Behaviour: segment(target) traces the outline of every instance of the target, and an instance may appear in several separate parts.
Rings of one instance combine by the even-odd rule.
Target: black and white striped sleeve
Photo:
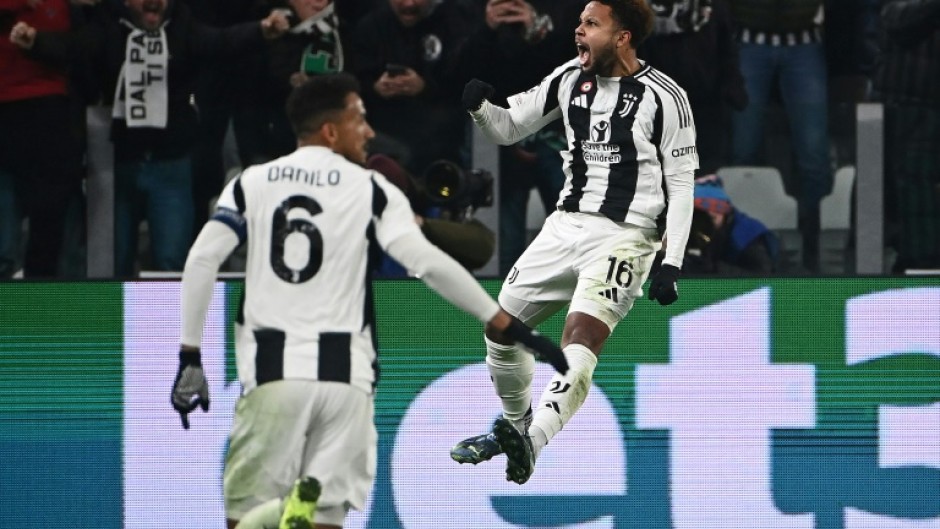
[[[421,233],[413,212],[407,199],[403,192],[378,172],[373,172],[371,176],[372,192],[372,215],[375,222],[376,237],[380,246],[386,251],[391,242],[398,238],[411,233]]]
[[[508,97],[509,109],[503,108],[485,101],[480,109],[471,113],[471,117],[488,139],[500,145],[510,145],[536,132],[552,121],[560,118],[562,114],[559,104],[559,91],[562,83],[570,73],[578,69],[578,66],[571,61],[557,68],[537,85],[527,91]]]
[[[650,87],[655,90],[662,107],[662,132],[660,139],[659,149],[662,154],[662,169],[664,176],[686,172],[694,172],[698,167],[698,156],[696,146],[696,132],[692,113],[686,93],[675,81],[655,69],[651,69],[648,75]]]
[[[218,221],[229,227],[238,237],[240,243],[244,243],[247,238],[247,223],[244,216],[246,209],[246,199],[242,184],[243,173],[230,180],[221,193],[217,202],[216,209],[210,220]]]

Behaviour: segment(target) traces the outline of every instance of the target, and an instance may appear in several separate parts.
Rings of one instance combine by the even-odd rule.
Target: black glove
[[[541,335],[536,331],[528,327],[513,317],[512,324],[503,332],[507,337],[521,344],[528,349],[537,357],[551,364],[556,371],[563,375],[567,373],[569,367],[567,360],[562,351],[556,344]]]
[[[209,395],[209,388],[201,362],[200,351],[180,351],[179,355],[180,361],[179,368],[173,386],[171,394],[171,402],[175,410],[179,412],[184,429],[189,429],[190,425],[187,414],[199,406],[204,412],[208,411],[210,402]]]
[[[468,111],[475,111],[480,109],[485,99],[493,95],[494,91],[494,87],[478,79],[474,78],[467,83],[464,89],[462,97],[463,108]]]
[[[680,274],[680,270],[673,265],[663,264],[658,271],[653,277],[650,284],[648,298],[651,300],[656,300],[663,306],[671,304],[678,299],[677,284],[677,280]]]

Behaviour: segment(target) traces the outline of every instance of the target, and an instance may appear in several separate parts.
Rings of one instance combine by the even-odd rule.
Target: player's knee
[[[514,343],[506,337],[501,333],[487,326],[484,332],[486,339],[496,344],[504,346],[510,346]]]
[[[574,312],[569,314],[565,324],[562,339],[562,347],[572,344],[580,344],[590,349],[595,355],[599,355],[604,344],[611,331],[607,323],[593,316],[578,312]]]

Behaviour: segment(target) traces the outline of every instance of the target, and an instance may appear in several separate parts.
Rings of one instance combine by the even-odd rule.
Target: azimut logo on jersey
[[[692,154],[697,152],[695,145],[685,147],[673,149],[671,152],[671,156],[675,158]]]

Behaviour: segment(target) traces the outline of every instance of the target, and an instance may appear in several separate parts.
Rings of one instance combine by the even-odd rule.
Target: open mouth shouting
[[[582,68],[585,68],[589,66],[591,58],[591,52],[589,46],[581,42],[576,41],[576,47],[578,54],[579,61]]]

